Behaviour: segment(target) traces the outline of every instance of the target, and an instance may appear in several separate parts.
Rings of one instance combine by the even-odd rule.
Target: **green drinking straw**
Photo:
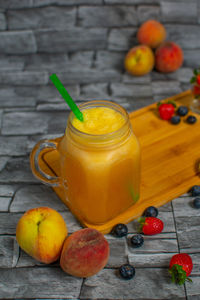
[[[68,105],[76,117],[78,119],[83,122],[83,115],[82,113],[69,94],[66,90],[63,85],[59,79],[56,74],[52,74],[50,77],[51,80]]]

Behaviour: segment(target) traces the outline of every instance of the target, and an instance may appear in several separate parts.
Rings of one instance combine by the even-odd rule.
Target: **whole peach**
[[[109,254],[109,245],[103,234],[95,229],[90,228],[87,228],[76,231],[65,240],[60,259],[60,265],[63,270],[69,274],[78,277],[88,277],[93,275],[99,272],[106,264],[108,260]]]
[[[55,210],[48,207],[38,207],[29,210],[19,219],[16,230],[16,238],[19,245],[25,252],[37,260],[41,262],[49,264],[55,261],[59,258],[62,249],[63,243],[67,235],[67,228],[64,220],[62,216]]]
[[[183,53],[181,48],[175,43],[170,41],[167,41],[163,43],[156,49],[155,56],[155,66],[158,71],[165,73],[172,72],[180,68],[183,62]]]
[[[148,73],[153,69],[154,65],[154,55],[152,51],[148,46],[144,45],[138,45],[138,46],[131,48],[127,54],[124,62],[125,68],[130,74],[138,76],[144,75]]]
[[[138,31],[137,36],[139,43],[142,44],[148,45],[149,47],[154,48],[158,47],[166,38],[166,31],[164,26],[159,22],[155,20],[148,20],[141,25]]]

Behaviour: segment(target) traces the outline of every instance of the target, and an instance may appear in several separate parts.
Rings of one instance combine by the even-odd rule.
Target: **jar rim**
[[[72,121],[75,116],[74,115],[71,111],[68,120],[68,125],[70,130],[74,133],[78,135],[84,136],[85,138],[96,139],[96,138],[105,140],[113,138],[119,134],[126,129],[130,122],[129,120],[129,116],[126,110],[119,104],[113,101],[105,100],[90,100],[92,101],[87,101],[78,105],[78,106],[81,111],[87,108],[100,107],[107,107],[113,109],[117,111],[123,115],[125,121],[121,127],[114,131],[108,133],[102,134],[92,134],[81,131],[73,126]]]

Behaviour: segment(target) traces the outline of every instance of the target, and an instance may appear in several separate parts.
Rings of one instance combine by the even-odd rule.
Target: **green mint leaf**
[[[137,194],[135,193],[132,185],[129,186],[129,191],[133,200],[134,205],[139,199],[139,194]]]

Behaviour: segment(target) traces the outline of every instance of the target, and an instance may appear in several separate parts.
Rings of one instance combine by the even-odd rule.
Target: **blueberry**
[[[200,207],[200,197],[196,197],[193,201],[193,205],[195,209],[196,208],[199,209]]]
[[[180,106],[177,111],[177,114],[180,116],[185,116],[188,112],[188,107],[184,106]]]
[[[147,210],[145,210],[143,215],[146,217],[157,217],[158,213],[158,209],[157,208],[153,206],[150,206],[145,209]]]
[[[126,279],[127,280],[132,279],[134,277],[135,273],[135,268],[129,264],[125,264],[123,265],[119,268],[119,272],[122,278]]]
[[[200,196],[200,186],[198,185],[194,185],[191,189],[191,193],[193,197]]]
[[[172,124],[179,124],[181,119],[180,120],[180,116],[178,115],[174,115],[176,116],[172,116],[171,120],[170,120]]]
[[[197,118],[195,116],[191,115],[187,117],[186,121],[190,124],[194,124],[197,120]]]
[[[144,239],[142,235],[140,234],[135,234],[137,235],[133,235],[130,240],[131,244],[131,246],[135,247],[136,248],[141,247],[143,245],[144,241]]]
[[[126,225],[124,224],[118,223],[120,224],[115,225],[113,229],[112,228],[112,233],[117,237],[122,237],[127,235],[128,231],[128,229]]]

